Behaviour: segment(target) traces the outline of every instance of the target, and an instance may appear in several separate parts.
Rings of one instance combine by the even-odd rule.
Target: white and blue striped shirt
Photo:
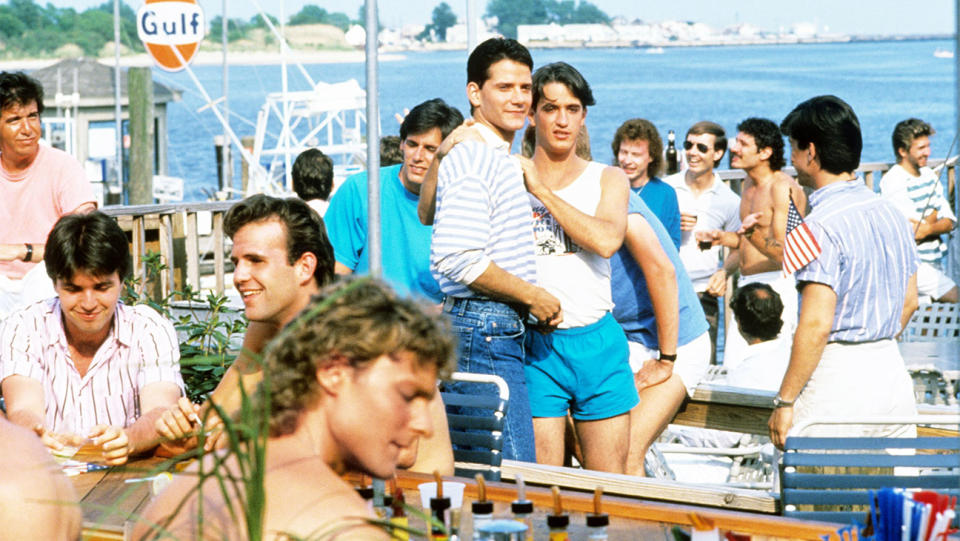
[[[837,182],[818,189],[808,198],[811,210],[805,221],[822,249],[821,256],[796,272],[797,282],[814,282],[828,285],[838,296],[829,342],[866,342],[892,338],[900,331],[900,320],[908,281],[920,265],[911,229],[905,217],[889,202],[876,195],[859,179],[847,182]]]
[[[898,164],[892,167],[882,178],[880,184],[882,196],[892,202],[908,219],[919,220],[936,210],[938,219],[947,218],[956,222],[956,218],[944,194],[944,189],[936,174],[928,167],[920,168],[918,177],[914,177]],[[948,247],[937,236],[918,244],[918,252],[921,260],[930,263],[938,263]]]
[[[444,294],[455,297],[478,297],[468,286],[480,276],[492,261],[507,272],[533,284],[537,281],[532,222],[532,211],[524,185],[522,171],[518,162],[509,156],[507,143],[496,144],[497,138],[487,127],[477,124],[488,144],[468,140],[457,145],[441,163],[438,174],[436,205],[431,247],[431,270]]]

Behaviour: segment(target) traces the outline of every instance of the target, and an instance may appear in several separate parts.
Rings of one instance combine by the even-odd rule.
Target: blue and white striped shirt
[[[511,274],[533,284],[537,282],[531,206],[524,185],[522,171],[518,162],[508,155],[508,145],[496,144],[496,137],[486,126],[478,125],[482,134],[489,144],[467,141],[458,144],[441,163],[438,174],[436,205],[431,247],[431,270],[444,294],[455,297],[478,297],[468,286],[480,276],[492,262]]]
[[[837,182],[818,189],[808,198],[811,210],[805,221],[822,249],[821,256],[796,272],[797,282],[814,282],[828,285],[838,296],[829,342],[866,342],[893,338],[900,329],[900,320],[908,281],[920,265],[911,229],[905,217],[889,202],[876,195],[859,179],[847,182]]]
[[[936,210],[938,219],[947,218],[956,222],[956,218],[944,194],[944,189],[936,174],[928,167],[920,168],[918,177],[914,177],[898,164],[892,167],[882,178],[880,184],[882,196],[892,202],[908,219],[919,220]],[[937,236],[918,244],[918,251],[921,262],[938,263],[947,249],[946,244]]]

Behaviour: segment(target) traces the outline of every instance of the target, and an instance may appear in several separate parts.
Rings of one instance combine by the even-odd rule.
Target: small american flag
[[[819,257],[822,250],[798,211],[791,195],[787,218],[785,244],[783,252],[783,275],[790,275]]]

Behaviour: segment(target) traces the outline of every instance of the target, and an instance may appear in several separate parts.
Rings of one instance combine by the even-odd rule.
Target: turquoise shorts
[[[588,326],[568,329],[558,329],[547,335],[532,330],[526,334],[526,351],[525,372],[533,417],[564,417],[569,411],[576,420],[600,420],[629,412],[639,401],[629,361],[629,348],[623,330],[611,314],[607,314],[598,321]]]

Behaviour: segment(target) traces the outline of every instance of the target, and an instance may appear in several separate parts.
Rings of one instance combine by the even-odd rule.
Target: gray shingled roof
[[[63,94],[71,94],[74,89],[74,72],[77,71],[77,85],[80,98],[80,106],[93,106],[114,105],[114,67],[93,59],[78,58],[76,59],[66,59],[47,67],[32,71],[30,75],[40,81],[43,86],[45,95],[45,103],[48,107],[52,106],[57,90],[58,70],[60,73],[60,87]],[[164,103],[179,100],[181,91],[154,81],[154,103]],[[127,103],[127,68],[121,68],[121,103]]]

